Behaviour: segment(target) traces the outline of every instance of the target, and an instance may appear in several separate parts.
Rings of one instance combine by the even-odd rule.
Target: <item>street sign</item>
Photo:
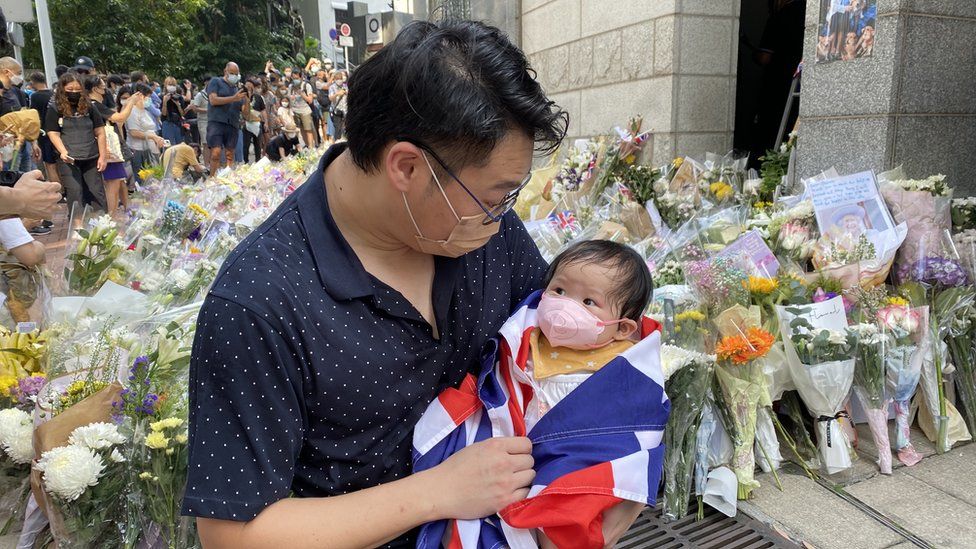
[[[354,47],[354,39],[350,36],[340,36],[338,42],[340,47],[346,48],[350,48]]]
[[[347,37],[351,36],[351,28],[347,23],[343,23],[340,27],[340,34],[343,36]]]
[[[379,14],[371,14],[366,16],[366,45],[380,44],[384,44],[382,29],[382,16]]]
[[[333,28],[329,30],[329,37],[334,41],[338,39],[338,31],[334,28]]]

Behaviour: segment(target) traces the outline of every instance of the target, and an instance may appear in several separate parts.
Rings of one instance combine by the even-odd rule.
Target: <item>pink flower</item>
[[[897,337],[904,337],[917,331],[921,323],[921,316],[919,312],[906,307],[894,306],[890,306],[882,309],[878,313],[878,318],[882,325],[896,334]]]

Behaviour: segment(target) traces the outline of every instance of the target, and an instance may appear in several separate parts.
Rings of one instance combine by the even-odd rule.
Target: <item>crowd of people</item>
[[[194,182],[235,163],[256,161],[264,157],[277,162],[305,147],[317,147],[341,139],[347,101],[347,73],[334,69],[331,60],[310,60],[305,67],[276,68],[269,60],[263,72],[243,77],[236,63],[228,62],[221,76],[204,77],[199,85],[167,75],[159,85],[140,70],[127,75],[99,73],[90,57],[80,56],[71,67],[58,65],[56,84],[49,89],[47,76],[39,71],[26,75],[20,63],[11,57],[0,58],[0,116],[32,109],[37,112],[31,136],[17,135],[31,116],[15,116],[17,123],[0,124],[0,154],[3,160],[1,179],[10,180],[0,187],[0,297],[36,291],[46,248],[33,237],[51,232],[58,202],[66,202],[75,228],[80,228],[84,208],[113,215],[126,213],[129,195],[141,181],[141,170],[160,165],[165,176]],[[30,320],[10,309],[16,321]]]
[[[348,93],[346,72],[335,69],[331,60],[312,59],[303,67],[286,67],[280,70],[269,60],[261,73],[244,76],[235,62],[228,62],[220,76],[205,76],[199,84],[167,75],[160,85],[140,70],[127,74],[100,74],[92,60],[81,55],[72,67],[58,66],[55,88],[49,90],[45,74],[36,71],[25,78],[22,66],[13,58],[0,58],[0,83],[3,87],[0,115],[25,109],[36,109],[43,130],[37,139],[13,150],[14,137],[6,136],[8,170],[16,154],[20,172],[35,167],[43,169],[46,180],[61,183],[69,210],[86,207],[113,214],[126,206],[128,194],[141,181],[140,170],[160,164],[169,176],[196,180],[236,163],[257,161],[263,157],[278,161],[305,147],[317,147],[341,139]],[[50,223],[41,223],[32,228],[35,234],[49,231]]]

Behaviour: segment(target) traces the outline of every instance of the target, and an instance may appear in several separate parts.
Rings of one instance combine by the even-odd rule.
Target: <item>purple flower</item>
[[[897,272],[900,281],[913,280],[939,288],[957,287],[968,284],[968,274],[962,265],[955,260],[936,256],[930,256],[914,262],[900,265]]]
[[[44,386],[46,379],[44,376],[31,376],[20,379],[17,386],[13,391],[13,396],[21,406],[32,406],[33,402],[32,398],[36,396]]]

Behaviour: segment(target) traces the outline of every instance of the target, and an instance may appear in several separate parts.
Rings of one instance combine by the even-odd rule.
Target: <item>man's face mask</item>
[[[412,213],[405,193],[401,193],[409,216],[416,230],[415,237],[421,252],[431,255],[436,255],[450,257],[458,257],[482,247],[497,233],[500,227],[500,223],[483,224],[484,214],[460,217],[448,198],[425,153],[423,153],[425,161],[441,194],[448,205],[457,222],[446,240],[435,240],[424,237]]]

